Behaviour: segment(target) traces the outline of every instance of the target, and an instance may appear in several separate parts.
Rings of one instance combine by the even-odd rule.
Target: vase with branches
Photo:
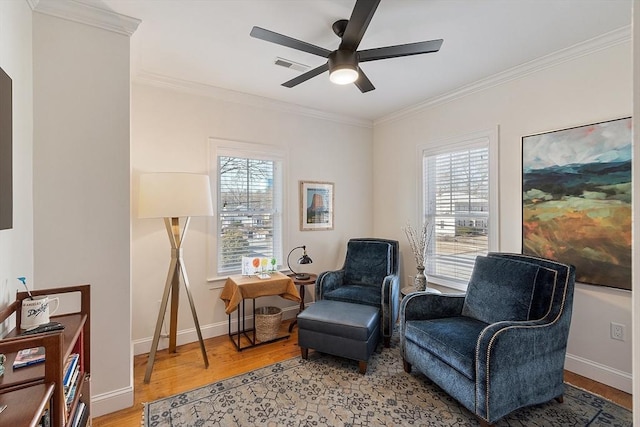
[[[417,291],[423,291],[426,289],[427,279],[424,273],[426,257],[426,252],[431,240],[432,232],[429,221],[425,220],[419,230],[415,228],[409,223],[403,228],[416,262],[416,267],[418,272],[414,280],[414,286]]]

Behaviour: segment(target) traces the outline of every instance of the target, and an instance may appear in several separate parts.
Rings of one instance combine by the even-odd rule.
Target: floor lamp
[[[153,368],[159,340],[169,298],[171,296],[170,324],[169,343],[168,351],[173,354],[176,350],[177,323],[180,277],[184,283],[189,302],[206,369],[209,364],[190,288],[182,253],[182,249],[191,216],[213,216],[213,211],[209,179],[208,175],[202,175],[186,173],[152,173],[141,175],[140,180],[138,218],[163,218],[171,246],[171,258],[166,282],[159,312],[144,380],[145,383],[149,383]],[[182,230],[180,230],[180,217],[185,218]]]

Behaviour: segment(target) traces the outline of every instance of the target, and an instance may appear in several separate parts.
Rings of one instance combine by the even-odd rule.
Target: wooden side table
[[[315,284],[317,278],[317,274],[309,274],[309,279],[296,279],[295,274],[291,274],[287,276],[289,276],[293,281],[295,285],[299,286],[300,302],[300,307],[299,312],[302,312],[305,308],[305,285]],[[289,332],[293,331],[293,327],[297,324],[297,316],[289,327]]]

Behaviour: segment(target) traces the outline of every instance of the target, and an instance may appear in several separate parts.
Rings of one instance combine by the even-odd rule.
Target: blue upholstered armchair
[[[575,275],[575,267],[549,260],[517,254],[491,253],[484,257],[477,257],[466,295],[413,293],[402,299],[400,315],[401,352],[406,373],[415,367],[477,416],[483,426],[492,424],[516,409],[557,399],[561,403],[564,389],[563,376],[566,349],[571,317]]]
[[[317,300],[332,300],[369,305],[380,308],[380,318],[382,323],[380,329],[385,347],[389,347],[390,339],[399,313],[399,277],[398,272],[399,258],[398,254],[399,248],[398,242],[394,240],[367,238],[357,238],[348,240],[346,258],[341,270],[323,272],[317,277],[315,291]]]

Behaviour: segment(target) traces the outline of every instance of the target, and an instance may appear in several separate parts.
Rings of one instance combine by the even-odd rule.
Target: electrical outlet
[[[611,338],[616,340],[625,341],[624,335],[624,331],[625,325],[613,322],[611,322],[610,327],[610,334]]]

